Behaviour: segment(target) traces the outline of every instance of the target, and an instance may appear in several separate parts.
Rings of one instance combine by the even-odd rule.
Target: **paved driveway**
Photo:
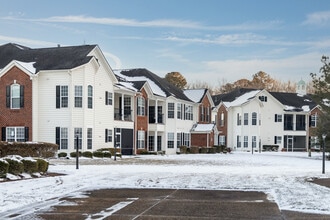
[[[150,189],[107,189],[87,192],[85,198],[62,198],[62,205],[57,205],[47,212],[37,213],[39,217],[50,220],[55,219],[132,219],[283,219],[280,211],[276,203],[267,200],[266,194],[259,192],[226,191],[204,190],[151,189]]]

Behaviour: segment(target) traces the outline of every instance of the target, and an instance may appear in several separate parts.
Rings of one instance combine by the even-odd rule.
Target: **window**
[[[257,114],[258,113],[254,112],[252,114],[252,125],[257,125]]]
[[[110,129],[105,129],[105,142],[107,143],[108,142],[112,142],[112,130]]]
[[[244,125],[248,125],[248,113],[244,113]]]
[[[168,118],[174,118],[174,103],[168,103]]]
[[[93,108],[93,88],[90,84],[88,87],[88,108],[91,109]]]
[[[105,104],[108,105],[112,105],[113,99],[113,94],[110,92],[106,91],[105,94]]]
[[[148,144],[149,148],[148,146],[148,151],[155,151],[154,145],[155,147],[154,143],[155,145],[155,136],[149,136],[148,139]]]
[[[257,144],[256,140],[257,140],[256,136],[252,136],[252,148],[256,148],[256,142]]]
[[[190,133],[184,133],[184,146],[185,146],[189,147],[190,145]]]
[[[11,108],[14,109],[19,109],[20,107],[20,85],[16,84],[12,84],[14,85],[11,85]]]
[[[282,114],[275,114],[275,122],[282,122]]]
[[[82,108],[82,86],[75,86],[75,102],[74,106],[80,108]]]
[[[138,149],[144,149],[145,147],[145,132],[143,131],[138,131],[138,138],[137,143],[138,141],[137,146],[138,144]]]
[[[145,99],[143,97],[139,97],[137,98],[138,102],[138,106],[136,107],[138,107],[137,111],[137,115],[142,116],[146,115],[145,114]]]
[[[241,148],[241,136],[237,135],[237,148]]]
[[[226,136],[222,135],[220,135],[219,138],[219,145],[226,146]]]
[[[178,149],[181,145],[182,147],[182,141],[183,143],[182,138],[182,133],[177,133],[177,147]]]
[[[241,125],[241,116],[238,112],[237,115],[237,125]]]
[[[67,108],[68,106],[68,86],[56,86],[56,108]]]
[[[312,127],[316,127],[317,126],[317,122],[318,116],[317,114],[314,114],[310,116],[310,126]]]
[[[204,121],[205,117],[204,112],[204,106],[201,105],[200,108],[200,121]]]
[[[180,119],[182,118],[182,104],[178,103],[177,104],[177,118]]]
[[[224,113],[222,112],[220,116],[220,126],[223,127],[225,123],[224,120]]]
[[[131,113],[131,97],[129,97],[125,96],[124,99],[124,120],[132,120]]]
[[[92,136],[93,138],[92,132],[92,128],[87,128],[87,149],[92,149]]]
[[[188,105],[186,105],[185,108],[185,115],[184,113],[185,117],[185,120],[193,120],[193,110],[192,106]]]
[[[68,128],[62,127],[64,128],[60,127],[56,127],[55,134],[56,132],[56,141],[55,141],[58,146],[59,144],[59,149],[68,149]]]
[[[280,136],[275,136],[274,139],[274,144],[281,144],[282,142],[282,137]]]
[[[244,148],[247,148],[248,146],[248,136],[244,136]]]
[[[267,102],[267,96],[259,96],[259,100],[263,102]]]
[[[24,142],[28,140],[28,128],[26,127],[7,127],[5,128],[6,140],[8,142]]]
[[[284,130],[293,130],[293,115],[291,114],[285,114],[284,117]]]
[[[206,109],[206,122],[210,122],[210,109],[208,106]]]
[[[74,128],[74,136],[75,144],[74,149],[77,149],[77,135],[78,137],[78,149],[82,149],[82,128]]]
[[[166,147],[170,148],[174,148],[174,133],[168,133],[168,138],[167,136],[168,141],[166,142],[168,142],[168,146]]]
[[[306,129],[306,124],[305,120],[306,122],[305,118],[306,119],[305,115],[296,115],[296,130],[303,131]]]

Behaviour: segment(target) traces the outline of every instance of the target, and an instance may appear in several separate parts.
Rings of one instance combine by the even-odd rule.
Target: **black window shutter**
[[[56,108],[60,108],[60,86],[56,86]]]
[[[2,135],[1,139],[2,141],[6,141],[6,127],[2,127]]]
[[[275,122],[277,122],[277,114],[275,114]]]
[[[29,127],[25,127],[25,141],[29,141]]]
[[[10,95],[11,89],[10,91],[10,86],[6,86],[6,107],[9,108],[10,108],[10,99],[11,93]]]
[[[105,105],[106,105],[110,104],[108,102],[108,93],[109,92],[105,91]]]
[[[56,131],[55,132],[56,136],[55,139],[55,143],[60,146],[60,127],[56,127],[55,129]]]
[[[105,129],[105,141],[107,144],[108,141],[108,137],[107,139],[108,135],[108,129]]]
[[[24,107],[24,87],[22,84],[20,87],[20,106],[21,108]]]
[[[277,144],[277,138],[278,137],[274,136],[274,144]]]

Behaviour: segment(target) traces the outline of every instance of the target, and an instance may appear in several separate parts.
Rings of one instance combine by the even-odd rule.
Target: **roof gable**
[[[38,73],[41,70],[52,70],[71,69],[85,64],[91,60],[92,56],[87,55],[97,46],[95,45],[72,46],[66,47],[61,47],[45,48],[33,49],[19,45],[15,44],[6,44],[1,46],[0,47],[0,69],[1,69],[8,65],[11,61],[16,60],[27,63],[30,62],[34,62],[34,67]]]
[[[303,95],[295,93],[272,92],[271,92],[269,93],[274,97],[284,106],[284,110],[287,111],[301,111],[308,112],[312,109],[316,107],[317,105],[312,99],[309,95]]]

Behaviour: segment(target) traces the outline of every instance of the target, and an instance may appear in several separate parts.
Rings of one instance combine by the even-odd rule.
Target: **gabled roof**
[[[283,109],[286,111],[303,111],[307,112],[311,110],[317,106],[317,104],[312,100],[311,96],[307,95],[302,95],[295,93],[274,92],[273,92],[270,92],[270,94],[276,98],[285,108]]]
[[[27,63],[30,62],[35,62],[33,66],[36,70],[36,73],[42,70],[52,70],[71,69],[80,66],[89,62],[93,57],[88,55],[97,45],[87,45],[77,46],[61,47],[45,48],[33,49],[23,46],[17,44],[9,43],[10,44],[0,45],[0,69],[4,68],[7,65],[12,61],[15,60]]]
[[[173,96],[174,97],[182,100],[191,101],[183,92],[182,90],[169,83],[169,82],[146,69],[142,68],[138,69],[122,70],[119,72],[115,71],[115,74],[120,78],[129,82],[136,82],[136,86],[139,86],[141,81],[147,81],[149,84],[154,94],[157,95],[165,97]]]
[[[222,102],[231,102],[235,100],[237,98],[248,92],[254,91],[257,89],[243,88],[239,88],[237,89],[236,89],[231,92],[223,94],[216,95],[212,96],[213,101],[216,106],[220,104]]]
[[[183,90],[183,93],[191,100],[196,103],[200,103],[207,92],[209,90],[205,89],[185,89],[187,90]]]

